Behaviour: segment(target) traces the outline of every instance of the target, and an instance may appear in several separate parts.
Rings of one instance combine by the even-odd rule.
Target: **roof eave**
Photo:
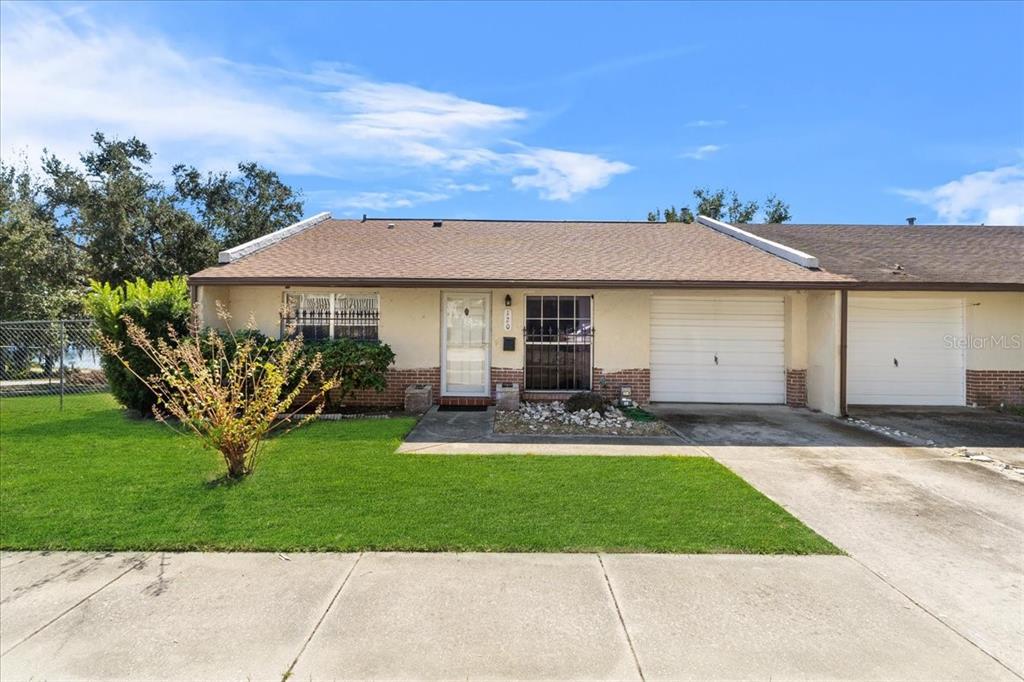
[[[1024,282],[987,283],[983,282],[872,282],[849,280],[790,280],[786,281],[700,280],[567,280],[481,279],[319,277],[192,277],[188,278],[191,285],[253,286],[259,285],[345,287],[368,286],[405,288],[418,287],[470,287],[559,288],[705,289],[804,289],[890,291],[1024,291]]]

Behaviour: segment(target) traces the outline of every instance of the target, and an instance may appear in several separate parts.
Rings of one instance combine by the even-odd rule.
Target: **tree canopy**
[[[153,176],[153,152],[137,137],[117,141],[97,131],[92,137],[93,147],[72,163],[44,152],[41,175],[33,175],[24,161],[19,168],[0,163],[0,318],[53,317],[80,312],[79,298],[90,278],[115,285],[141,278],[151,281],[189,274],[215,263],[217,252],[289,225],[301,217],[303,205],[300,193],[282,182],[276,173],[252,162],[240,162],[236,172],[201,172],[192,166],[174,165],[169,184]]]
[[[697,215],[704,215],[715,219],[738,224],[750,223],[755,219],[762,206],[758,201],[742,201],[736,191],[725,189],[712,190],[698,186],[692,192],[696,202],[694,210],[686,204],[677,209],[675,205],[662,209],[657,209],[648,213],[648,222],[680,222],[693,223]],[[789,205],[781,200],[774,194],[770,194],[763,203],[762,220],[766,223],[781,223],[789,221],[791,217]]]

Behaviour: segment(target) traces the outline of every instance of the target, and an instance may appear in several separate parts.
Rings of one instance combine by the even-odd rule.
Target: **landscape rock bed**
[[[518,411],[500,411],[495,413],[494,431],[499,433],[572,435],[581,434],[623,436],[669,436],[672,432],[660,421],[639,421],[632,419],[614,406],[608,406],[604,415],[592,410],[583,410],[568,413],[563,402],[523,403]]]

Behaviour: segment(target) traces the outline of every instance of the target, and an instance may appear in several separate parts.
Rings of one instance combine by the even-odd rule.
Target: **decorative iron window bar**
[[[590,390],[592,380],[592,344],[594,332],[591,322],[591,298],[587,296],[545,296],[541,297],[527,297],[527,313],[524,331],[525,361],[525,384],[527,390],[560,391]]]
[[[335,310],[335,312],[298,309],[289,311],[281,316],[281,336],[301,335],[305,341],[313,341],[346,338],[369,342],[378,342],[379,310]]]

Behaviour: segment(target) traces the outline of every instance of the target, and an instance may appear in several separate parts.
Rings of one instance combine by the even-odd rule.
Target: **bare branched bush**
[[[195,319],[190,323],[187,335],[180,335],[171,327],[166,338],[151,338],[143,328],[126,316],[124,321],[128,339],[157,369],[155,374],[143,376],[129,362],[122,343],[104,336],[101,340],[104,351],[117,359],[155,394],[157,400],[153,410],[157,419],[179,431],[193,434],[223,457],[229,479],[241,479],[254,470],[266,438],[272,431],[296,428],[317,416],[322,409],[325,393],[337,385],[336,377],[322,376],[320,355],[303,355],[301,337],[276,342],[254,334],[228,334],[229,342],[213,328],[202,331]],[[229,317],[222,309],[220,314],[227,324]],[[299,400],[300,395],[309,396],[305,403]],[[311,385],[310,377],[315,376],[317,381]],[[308,385],[315,389],[304,394]]]

